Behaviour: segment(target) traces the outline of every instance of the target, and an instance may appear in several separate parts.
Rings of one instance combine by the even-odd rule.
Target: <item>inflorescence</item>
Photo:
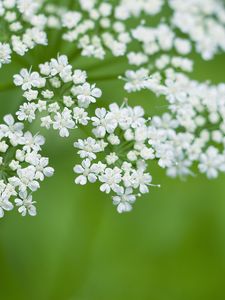
[[[23,132],[24,127],[23,123],[17,122],[14,119],[12,115],[5,115],[4,120],[5,124],[0,124],[0,217],[4,217],[4,211],[12,210],[14,206],[18,207],[18,211],[23,217],[27,214],[32,216],[36,215],[35,203],[32,199],[32,193],[36,191],[40,188],[40,182],[44,180],[45,177],[49,177],[53,175],[54,169],[48,166],[49,160],[48,158],[41,155],[42,146],[44,145],[45,141],[44,137],[38,134],[34,135],[28,131]]]
[[[22,69],[19,74],[14,75],[14,84],[21,87],[24,92],[23,95],[26,100],[26,102],[21,105],[16,113],[17,116],[20,121],[28,121],[30,123],[36,119],[37,112],[41,114],[41,126],[48,129],[51,127],[56,130],[58,130],[61,137],[68,137],[70,129],[78,128],[79,124],[87,125],[89,120],[88,112],[86,111],[91,103],[95,103],[97,98],[101,97],[101,91],[95,84],[91,84],[86,81],[87,77],[86,72],[78,69],[74,71],[72,67],[68,62],[68,59],[64,54],[50,61],[39,65],[39,72],[33,72],[32,70]]]
[[[100,191],[110,195],[119,213],[130,211],[137,198],[149,192],[150,186],[160,186],[152,184],[153,159],[171,177],[186,177],[197,172],[204,173],[209,179],[218,177],[220,172],[225,172],[225,83],[213,84],[208,81],[200,82],[190,77],[195,68],[191,53],[196,52],[205,60],[213,59],[217,53],[225,52],[225,6],[220,0],[190,0],[185,3],[181,0],[118,0],[114,4],[97,0],[78,0],[69,8],[39,0],[0,0],[0,68],[12,61],[14,54],[26,57],[26,53],[37,45],[47,45],[51,39],[50,30],[57,31],[61,39],[68,47],[73,49],[72,55],[60,54],[46,62],[29,68],[23,68],[14,75],[13,80],[15,86],[20,88],[23,100],[14,115],[9,114],[4,117],[4,124],[0,124],[0,217],[15,206],[22,215],[36,215],[36,210],[32,195],[40,186],[40,182],[54,174],[53,168],[48,166],[49,159],[40,155],[45,141],[44,137],[38,134],[34,135],[29,131],[29,125],[38,119],[40,127],[57,130],[62,138],[68,137],[78,126],[81,130],[87,125],[84,138],[75,137],[74,146],[81,161],[74,166],[76,184],[85,185],[89,182],[99,184]],[[104,61],[109,56],[123,60],[126,68],[115,77],[124,82],[124,90],[128,93],[138,92],[145,90],[157,97],[164,99],[166,111],[159,115],[147,116],[141,105],[132,107],[125,100],[121,106],[114,102],[107,108],[99,107],[98,102],[102,95],[101,89],[94,83],[90,83],[85,69],[72,67],[75,54]]]

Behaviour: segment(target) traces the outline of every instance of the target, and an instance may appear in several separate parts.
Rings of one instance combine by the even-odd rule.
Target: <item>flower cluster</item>
[[[41,121],[41,126],[47,128],[53,127],[53,129],[58,130],[61,137],[69,137],[69,130],[76,128],[79,124],[83,125],[87,125],[89,118],[86,110],[90,104],[96,102],[96,98],[101,97],[101,90],[94,85],[96,84],[90,84],[86,81],[87,75],[85,71],[79,70],[74,70],[68,62],[67,56],[62,55],[50,61],[39,65],[39,72],[32,72],[32,70],[22,69],[19,74],[14,75],[14,84],[21,87],[24,92],[23,96],[28,100],[20,106],[16,114],[19,120],[31,122],[35,120],[37,111],[42,114]]]
[[[161,117],[154,117],[152,120],[152,133],[157,156],[161,165],[168,168],[168,175],[174,176],[177,175],[186,175],[191,173],[190,168],[196,161],[199,171],[206,174],[208,178],[214,178],[218,176],[218,172],[225,172],[225,166],[225,84],[213,85],[207,82],[201,83],[190,79],[182,73],[178,73],[171,69],[166,69],[163,78],[155,75],[152,84],[150,78],[148,87],[157,95],[161,95],[165,96],[168,106],[170,112]]]
[[[42,182],[45,177],[49,177],[53,175],[54,169],[48,166],[49,159],[40,155],[41,148],[45,141],[43,137],[39,135],[32,135],[29,131],[25,132],[23,131],[24,127],[23,124],[15,121],[12,115],[5,115],[4,120],[5,124],[0,124],[0,217],[3,217],[5,211],[9,211],[13,209],[14,205],[18,207],[18,211],[23,217],[27,214],[34,216],[36,215],[35,203],[32,199],[32,193],[39,189],[41,180]]]
[[[180,70],[187,73],[193,71],[193,61],[187,58],[177,56],[171,57],[165,54],[159,57],[155,62],[154,68],[141,67],[136,70],[127,70],[124,77],[119,75],[119,78],[125,81],[124,89],[129,93],[139,91],[143,89],[148,89],[153,90],[157,94],[160,89],[158,88],[161,87],[159,83],[165,71],[169,69],[180,71]],[[151,75],[150,72],[151,68],[152,70]]]
[[[143,14],[145,14],[148,16],[153,16],[159,13],[160,13],[161,10],[164,4],[164,0],[148,0],[144,1],[142,0],[138,0],[134,2],[133,0],[121,0],[117,6],[115,10],[115,16],[120,20],[126,20],[130,18],[135,17],[135,18],[139,17]]]
[[[127,47],[132,41],[129,28],[126,21],[131,18],[139,18],[143,13],[148,16],[152,16],[159,13],[164,3],[164,0],[149,0],[145,1],[139,0],[135,2],[132,0],[124,0],[118,1],[117,5],[114,5],[109,2],[104,2],[97,0],[79,0],[76,4],[76,9],[70,10],[66,8],[52,5],[46,7],[46,13],[49,14],[48,21],[50,27],[61,27],[63,31],[63,39],[74,44],[81,49],[81,55],[90,57],[94,57],[99,59],[103,59],[108,51],[115,57],[126,55]]]
[[[173,12],[171,20],[171,26],[174,26],[187,36],[187,38],[193,41],[195,45],[196,51],[201,54],[202,57],[207,60],[212,59],[217,52],[221,51],[225,51],[225,9],[223,1],[205,0],[194,0],[186,1],[185,3],[181,0],[169,0],[168,2]]]
[[[175,33],[169,25],[165,23],[161,23],[155,27],[150,27],[144,23],[139,25],[131,30],[131,37],[132,43],[137,43],[136,51],[133,50],[132,47],[128,48],[126,56],[129,64],[129,69],[126,71],[124,80],[129,83],[124,87],[128,92],[135,91],[139,91],[139,90],[147,87],[148,83],[149,73],[153,73],[157,70],[161,70],[170,67],[187,73],[192,72],[194,63],[190,58],[186,57],[192,50],[192,44],[188,39],[177,37]]]
[[[82,160],[81,164],[74,167],[74,172],[79,175],[75,180],[76,184],[84,185],[88,182],[92,183],[98,181],[100,184],[100,190],[108,194],[112,194],[113,203],[117,206],[117,211],[120,213],[130,211],[133,203],[136,199],[140,195],[148,192],[152,181],[152,177],[147,169],[148,167],[147,162],[155,158],[154,150],[148,142],[148,120],[144,118],[144,111],[142,107],[138,106],[133,108],[125,104],[120,107],[115,103],[109,105],[109,111],[104,108],[98,108],[95,112],[95,116],[91,118],[93,128],[92,132],[93,136],[86,139],[79,139],[73,144],[78,150],[78,154]]]
[[[225,8],[218,0],[216,3],[212,0],[196,0],[188,1],[184,6],[182,0],[173,0],[167,1],[171,10],[169,15],[165,20],[160,19],[158,25],[153,27],[148,25],[149,15],[156,15],[160,13],[163,7],[167,2],[162,0],[144,1],[120,0],[116,6],[109,3],[103,3],[100,1],[92,1],[78,1],[77,10],[67,10],[66,8],[56,7],[52,11],[56,14],[54,23],[59,27],[60,25],[64,31],[63,38],[70,42],[76,42],[77,47],[82,49],[81,54],[85,56],[91,56],[102,59],[104,58],[108,50],[115,56],[127,56],[129,64],[138,66],[148,63],[151,56],[151,65],[155,65],[152,61],[152,55],[157,54],[161,51],[166,52],[174,50],[180,55],[188,55],[192,50],[192,42],[194,43],[196,51],[199,52],[204,59],[211,59],[218,52],[225,49],[225,31],[224,27],[225,21]],[[133,27],[127,22],[131,18],[139,18],[142,17],[142,21],[138,25]],[[136,50],[139,46],[139,50],[135,52],[131,45],[136,42]],[[178,28],[183,36],[182,38],[176,33]]]
[[[126,53],[127,45],[131,40],[129,35],[123,22],[116,20],[113,15],[114,11],[113,5],[109,3],[97,1],[80,1],[81,11],[67,11],[62,15],[61,20],[62,27],[64,30],[63,39],[67,41],[75,43],[77,47],[81,49],[81,55],[101,59],[105,57],[107,49],[116,57],[122,56]]]
[[[46,23],[46,17],[42,14],[39,13],[41,5],[41,1],[23,0],[0,0],[0,26],[1,30],[0,43],[0,69],[3,64],[7,64],[11,62],[11,55],[13,51],[22,57],[28,50],[33,48],[37,45],[47,45],[47,36],[44,30]]]
[[[188,1],[184,4],[182,0],[169,0],[168,3],[171,10],[171,13],[167,19],[163,21],[161,19],[159,24],[153,27],[149,26],[147,20],[141,23],[135,28],[131,29],[131,38],[133,42],[135,40],[141,42],[141,47],[140,52],[136,53],[136,56],[132,55],[129,61],[135,64],[141,64],[146,62],[146,56],[151,56],[160,52],[160,51],[167,52],[173,49],[180,55],[188,55],[192,50],[192,43],[196,51],[206,60],[212,59],[216,53],[225,50],[225,8],[222,2],[211,0],[192,0]],[[177,28],[181,32],[177,33]]]
[[[225,7],[221,1],[207,0],[191,0],[184,2],[180,0],[118,0],[114,1],[86,0],[71,1],[68,7],[48,3],[42,0],[0,0],[0,67],[11,62],[13,53],[23,56],[36,45],[46,45],[52,43],[51,33],[57,33],[56,37],[62,40],[71,60],[78,54],[103,60],[111,56],[125,58],[116,76],[125,81],[124,90],[129,93],[148,90],[165,102],[166,111],[159,116],[146,117],[143,108],[138,106],[132,108],[125,102],[121,107],[114,103],[109,105],[109,109],[97,108],[94,116],[90,117],[89,106],[102,96],[100,89],[87,81],[87,73],[81,69],[74,69],[66,55],[59,55],[33,69],[23,69],[13,77],[14,84],[22,90],[24,101],[16,110],[16,122],[11,114],[4,117],[5,124],[0,124],[0,218],[4,215],[4,210],[11,210],[15,204],[22,215],[35,215],[36,211],[31,193],[39,188],[40,181],[53,174],[53,169],[48,166],[48,158],[42,157],[40,153],[45,138],[37,134],[33,136],[29,131],[24,132],[24,124],[28,125],[38,119],[42,128],[58,130],[60,137],[68,137],[72,129],[90,124],[92,133],[85,138],[77,140],[74,145],[82,161],[73,168],[77,176],[74,183],[82,185],[98,182],[102,192],[111,195],[119,213],[130,211],[137,197],[148,192],[152,182],[152,177],[148,169],[148,162],[155,159],[161,168],[165,168],[167,175],[172,177],[192,175],[197,170],[210,178],[216,178],[220,172],[225,172],[225,84],[214,85],[209,82],[199,82],[189,78],[194,69],[194,62],[189,56],[195,50],[206,60],[212,59],[219,51],[225,51]],[[112,62],[121,62],[113,57]]]

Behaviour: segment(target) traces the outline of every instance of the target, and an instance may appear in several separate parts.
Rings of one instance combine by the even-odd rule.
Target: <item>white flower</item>
[[[88,83],[83,83],[85,84],[75,87],[72,91],[74,95],[77,95],[78,103],[79,106],[85,108],[87,108],[88,107],[90,103],[95,103],[97,98],[101,97],[101,91],[100,89],[95,87],[95,85],[91,85]]]
[[[81,84],[85,83],[85,82],[87,78],[87,73],[85,71],[79,70],[75,70],[73,76],[73,80],[74,84]]]
[[[144,110],[141,106],[137,106],[133,108],[129,108],[129,115],[131,119],[131,126],[132,128],[136,128],[142,126],[147,121],[143,118],[144,116]]]
[[[42,75],[49,76],[51,72],[51,66],[49,62],[45,62],[44,64],[40,64],[39,66],[40,72]]]
[[[127,55],[128,57],[129,64],[139,66],[147,62],[148,61],[148,57],[144,54],[140,52],[139,53],[131,52]]]
[[[19,74],[13,76],[15,86],[21,86],[23,90],[28,90],[32,88],[33,87],[39,87],[44,84],[43,83],[44,79],[42,79],[38,73],[39,72],[33,72],[29,71],[26,69],[22,69]]]
[[[44,128],[50,129],[51,126],[53,122],[50,116],[45,116],[47,117],[42,117],[41,120],[41,127],[46,127]]]
[[[176,50],[181,54],[184,55],[189,54],[191,50],[191,44],[189,40],[178,38],[176,38],[174,42]]]
[[[21,143],[22,131],[24,127],[25,126],[21,123],[17,122],[16,123],[12,115],[8,114],[10,115],[5,115],[4,118],[3,118],[6,124],[1,124],[0,127],[0,132],[1,130],[4,134],[4,136],[9,138],[12,145],[16,146],[17,144]]]
[[[62,20],[63,22],[63,26],[68,28],[69,29],[70,29],[76,26],[80,20],[81,18],[81,14],[77,12],[66,12],[63,16]]]
[[[117,210],[119,213],[128,212],[132,210],[132,205],[135,201],[137,196],[133,195],[133,191],[132,188],[128,188],[124,189],[124,187],[117,195],[112,197],[113,201],[113,204],[117,206]]]
[[[21,13],[23,14],[27,17],[32,17],[34,13],[35,13],[39,6],[38,7],[38,2],[34,2],[31,0],[18,0],[18,8],[20,12]]]
[[[81,124],[85,126],[87,125],[90,118],[89,116],[88,118],[88,114],[83,108],[75,107],[73,110],[73,119],[74,119],[76,124]]]
[[[149,191],[148,186],[151,185],[152,179],[151,175],[147,173],[144,173],[142,169],[138,169],[137,171],[133,172],[132,176],[132,180],[134,185],[134,187],[139,187],[139,191],[142,193],[148,193]]]
[[[36,170],[35,179],[42,181],[43,181],[45,176],[47,177],[51,177],[54,173],[54,169],[53,168],[48,166],[49,162],[49,159],[45,157],[41,157],[35,152],[30,152],[26,157],[26,162],[28,162],[34,166],[35,166]]]
[[[0,152],[1,152],[5,153],[9,147],[5,141],[1,141],[0,144]]]
[[[120,144],[120,140],[118,136],[114,134],[110,134],[108,138],[107,137],[108,142],[112,144],[113,145],[119,145]]]
[[[8,201],[8,199],[1,198],[3,197],[0,194],[0,218],[4,217],[4,211],[8,211],[12,210],[14,206],[13,205],[12,203]]]
[[[42,90],[42,94],[45,99],[52,99],[54,95],[53,91],[48,90],[44,90],[43,92]]]
[[[97,177],[95,173],[95,167],[94,169],[92,165],[91,167],[91,161],[88,159],[84,159],[81,165],[76,165],[74,168],[74,172],[82,175],[80,175],[75,179],[75,183],[78,184],[85,185],[87,182],[88,181],[92,183],[96,181],[97,179]]]
[[[121,187],[119,186],[119,182],[120,184],[122,178],[121,175],[121,170],[117,167],[116,167],[112,169],[111,168],[107,168],[105,169],[103,174],[99,177],[100,182],[104,183],[100,186],[100,190],[103,192],[108,193],[112,190],[111,189],[115,192],[116,192],[120,191]]]
[[[9,44],[5,43],[1,43],[0,41],[0,68],[1,68],[3,64],[7,64],[10,63],[11,59],[11,54],[12,52]]]
[[[63,96],[63,102],[68,108],[72,106],[74,103],[74,102],[71,96]]]
[[[26,191],[28,187],[33,192],[37,190],[40,186],[39,182],[37,181],[35,177],[36,173],[36,170],[34,166],[29,166],[26,168],[17,170],[18,179],[16,178],[11,178],[10,182],[14,185],[19,187],[19,190],[22,192]]]
[[[110,165],[115,163],[119,158],[114,151],[113,153],[111,153],[108,155],[106,157],[107,164],[109,164]]]
[[[146,69],[142,68],[137,71],[128,70],[125,74],[125,81],[127,81],[124,87],[128,92],[132,92],[139,91],[148,87],[149,75],[149,71]]]
[[[91,118],[93,126],[97,127],[94,130],[93,128],[93,133],[94,133],[96,137],[104,137],[106,133],[106,132],[111,133],[113,133],[117,125],[117,123],[115,119],[113,119],[112,115],[109,113],[107,113],[106,109],[102,108],[97,108],[95,111],[95,113],[96,117],[93,117]]]
[[[16,113],[17,116],[20,121],[22,121],[26,120],[31,123],[31,122],[35,120],[36,116],[37,105],[34,103],[23,103],[25,104],[21,105],[19,109]]]
[[[58,74],[59,74],[60,78],[65,82],[71,81],[72,75],[72,66],[68,64],[68,59],[66,55],[61,55],[60,57],[59,55],[57,59],[51,59],[50,65],[51,67],[51,75],[54,76]]]
[[[75,124],[75,123],[72,119],[71,112],[66,107],[60,115],[59,111],[54,117],[53,124],[53,128],[59,130],[59,133],[61,137],[68,137],[69,135],[69,130],[67,129],[71,129],[74,128]]]
[[[24,92],[23,96],[29,101],[36,100],[38,96],[38,91],[34,90],[28,90]]]
[[[41,135],[37,134],[33,136],[30,132],[26,132],[24,135],[24,144],[23,148],[24,150],[29,152],[31,150],[37,151],[37,152],[41,150],[41,146],[44,145],[45,141],[45,138]]]
[[[198,166],[201,173],[206,173],[207,177],[210,178],[215,178],[218,176],[218,172],[221,171],[225,172],[225,156],[219,153],[218,149],[212,146],[211,146],[207,149],[206,153],[202,153],[200,156],[200,161],[199,166]]]
[[[96,158],[96,153],[100,152],[102,150],[99,144],[99,143],[96,142],[96,140],[90,137],[89,136],[86,140],[82,140],[80,139],[76,142],[74,143],[74,147],[80,149],[78,152],[81,158],[85,158],[94,159]]]
[[[34,203],[36,202],[32,201],[32,195],[28,195],[26,191],[19,193],[19,198],[16,198],[15,201],[17,207],[18,205],[18,212],[21,213],[22,216],[26,216],[27,212],[30,216],[36,216],[36,206],[35,208]]]

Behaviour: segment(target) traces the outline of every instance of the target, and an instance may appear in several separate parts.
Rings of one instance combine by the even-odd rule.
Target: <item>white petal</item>
[[[84,185],[87,183],[87,178],[85,176],[81,175],[79,176],[75,179],[75,183],[77,184]]]

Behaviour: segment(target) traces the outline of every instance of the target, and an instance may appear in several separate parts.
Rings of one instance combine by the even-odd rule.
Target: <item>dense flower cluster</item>
[[[127,44],[131,41],[129,33],[127,32],[125,24],[121,20],[116,20],[114,14],[113,16],[114,9],[112,4],[106,2],[94,1],[79,1],[82,9],[82,12],[74,11],[66,11],[61,18],[61,23],[64,30],[63,39],[67,41],[72,42],[79,48],[81,49],[81,55],[100,59],[104,58],[108,50],[116,57],[125,55],[127,48]]]
[[[212,59],[215,54],[220,51],[225,51],[225,10],[223,1],[207,0],[190,0],[185,2],[181,0],[169,0],[169,4],[173,12],[171,23],[190,39],[194,42],[197,52],[200,53],[203,58],[207,60]]]
[[[152,182],[152,177],[148,169],[150,161],[156,160],[160,168],[165,168],[169,177],[185,177],[198,171],[205,174],[208,178],[216,178],[220,172],[225,172],[225,84],[214,85],[209,82],[200,82],[189,78],[194,69],[194,62],[191,55],[194,50],[205,60],[212,59],[217,53],[225,51],[225,7],[221,1],[207,0],[125,0],[108,1],[92,0],[83,0],[71,1],[67,7],[42,0],[0,0],[0,67],[11,62],[13,53],[23,56],[36,45],[45,45],[58,42],[51,40],[51,33],[65,44],[64,51],[69,55],[59,55],[35,68],[23,69],[13,77],[14,84],[22,90],[24,101],[18,107],[15,115],[17,120],[10,115],[4,117],[5,124],[0,124],[0,218],[4,215],[4,210],[11,210],[15,204],[22,215],[35,215],[36,211],[32,197],[32,192],[38,190],[40,181],[53,174],[53,169],[48,166],[48,159],[39,154],[45,139],[38,134],[34,136],[28,131],[24,133],[24,124],[28,125],[38,119],[42,128],[58,130],[60,137],[68,137],[71,131],[81,125],[90,125],[93,132],[82,139],[77,138],[74,145],[82,161],[73,168],[77,176],[74,183],[82,185],[98,182],[101,191],[111,195],[119,213],[130,211],[137,197],[148,192]],[[69,56],[72,63],[77,54],[102,60],[111,56],[121,57],[122,64],[115,76],[125,81],[124,89],[127,93],[138,92],[144,89],[165,100],[165,110],[161,115],[148,117],[141,106],[130,107],[126,100],[121,107],[115,103],[109,105],[109,109],[96,107],[95,116],[91,116],[89,106],[102,96],[100,89],[87,81],[87,73],[82,68],[74,69],[68,60]],[[112,63],[121,61],[111,57]]]
[[[161,51],[166,52],[176,50],[179,55],[188,55],[192,50],[192,43],[199,54],[205,59],[211,59],[218,52],[225,49],[225,10],[224,6],[220,1],[206,0],[191,0],[184,4],[182,0],[172,0],[168,1],[162,0],[135,1],[131,0],[121,0],[115,5],[105,2],[93,0],[84,1],[79,0],[76,9],[70,11],[64,7],[52,6],[48,7],[48,11],[52,12],[49,23],[62,28],[63,32],[63,39],[73,43],[82,50],[81,55],[103,59],[108,51],[115,56],[127,56],[129,64],[138,66],[149,63],[149,57],[151,57],[151,65],[154,65],[154,59],[153,55],[157,54]],[[158,25],[152,27],[148,25],[149,15],[152,16],[159,14],[165,8],[168,3],[171,10],[167,18],[159,20]],[[138,25],[132,25],[127,21],[141,16],[142,20]],[[185,36],[181,38],[177,33],[177,29]],[[131,48],[135,41],[137,52]]]
[[[28,121],[30,123],[36,119],[36,112],[42,112],[41,122],[41,126],[48,129],[51,127],[56,130],[58,130],[61,137],[69,137],[69,130],[75,128],[80,124],[87,125],[89,118],[86,110],[90,104],[96,102],[96,98],[101,97],[101,90],[94,85],[96,84],[90,84],[86,81],[87,75],[85,71],[78,70],[74,70],[68,62],[67,56],[62,55],[50,61],[39,65],[39,72],[32,72],[32,70],[22,69],[19,74],[14,75],[14,83],[16,86],[20,86],[24,93],[23,95],[27,101],[21,105],[16,113],[17,116],[20,121]]]
[[[144,118],[144,111],[142,107],[138,106],[133,108],[127,105],[120,107],[115,103],[109,105],[108,111],[104,108],[98,108],[95,112],[95,116],[91,118],[93,128],[92,132],[93,136],[86,139],[80,139],[73,144],[77,148],[79,156],[82,160],[81,165],[74,166],[74,172],[80,175],[75,180],[76,184],[84,185],[88,182],[100,182],[100,190],[108,194],[112,194],[113,203],[117,206],[118,213],[129,211],[132,209],[132,205],[138,196],[148,192],[152,181],[152,177],[147,169],[147,162],[155,158],[154,150],[148,140],[148,120]]]
[[[11,55],[13,51],[22,57],[28,50],[34,48],[35,45],[47,45],[47,36],[44,30],[46,23],[46,17],[42,14],[39,13],[42,1],[22,0],[0,0],[0,27],[1,31],[0,40],[0,69],[3,64],[7,64],[11,62]]]
[[[186,175],[192,173],[190,169],[196,161],[200,172],[205,173],[209,179],[217,177],[219,171],[225,172],[225,84],[213,85],[207,82],[201,83],[190,79],[182,73],[178,73],[171,69],[166,69],[161,79],[159,75],[154,74],[152,83],[150,78],[148,82],[148,88],[152,90],[156,95],[163,95],[168,103],[168,108],[170,112],[161,117],[154,117],[152,121],[152,131],[156,152],[156,156],[160,158],[161,166],[168,168],[168,175],[174,176],[177,175]],[[162,156],[167,160],[162,162]]]
[[[60,7],[51,8],[56,19],[55,24],[60,24],[64,32],[63,37],[66,41],[73,42],[76,46],[82,50],[80,55],[87,56],[91,56],[96,58],[103,59],[108,51],[115,57],[127,55],[129,64],[140,65],[148,62],[148,56],[161,50],[170,51],[175,44],[176,49],[183,54],[188,54],[191,50],[191,44],[186,40],[177,38],[171,27],[162,22],[156,27],[152,28],[144,24],[140,24],[131,30],[128,19],[140,17],[143,13],[147,20],[149,15],[153,16],[160,12],[165,2],[161,0],[136,1],[128,0],[120,0],[117,6],[108,2],[96,1],[78,1],[78,10],[67,10]],[[134,52],[130,46],[136,41],[138,47],[140,43],[144,43],[139,52]],[[59,16],[59,10],[61,13],[61,19]]]
[[[4,118],[5,124],[0,124],[0,217],[4,217],[4,211],[8,211],[13,209],[14,205],[18,207],[18,211],[23,217],[27,214],[34,216],[36,215],[35,203],[32,199],[32,193],[39,189],[41,180],[42,182],[45,177],[49,177],[53,175],[54,169],[48,166],[49,159],[41,156],[40,151],[45,141],[43,136],[39,135],[32,135],[29,131],[25,132],[23,131],[24,127],[23,124],[15,121],[12,115],[6,115]]]

